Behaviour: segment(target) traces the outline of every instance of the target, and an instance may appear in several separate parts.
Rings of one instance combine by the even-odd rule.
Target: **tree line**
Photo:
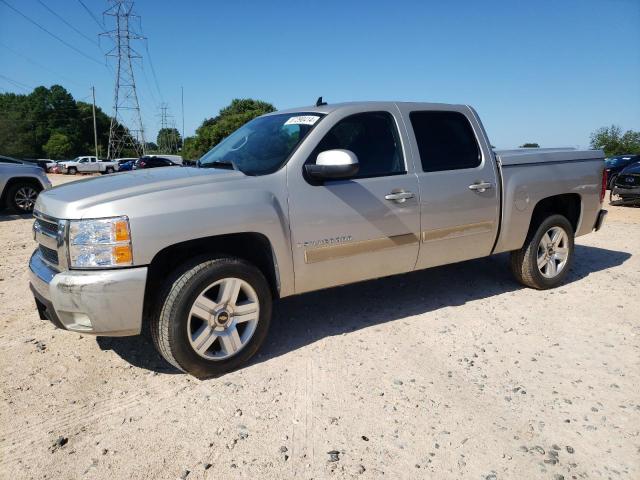
[[[94,142],[92,104],[75,100],[65,88],[59,85],[54,85],[49,88],[40,85],[28,94],[0,93],[0,154],[21,158],[41,158],[61,159],[94,153]],[[185,159],[193,160],[197,159],[242,125],[256,117],[276,110],[273,104],[253,99],[233,99],[231,104],[221,109],[216,116],[205,119],[192,136],[183,139],[176,128],[164,128],[159,131],[155,142],[145,143],[146,153],[180,153]],[[591,135],[591,147],[604,150],[606,156],[640,153],[640,132],[629,130],[625,132],[617,125],[597,129]],[[98,136],[98,156],[106,156],[111,118],[96,106],[96,120]],[[520,146],[527,148],[539,147],[538,143],[528,142]],[[135,156],[135,151],[124,151],[122,156]],[[127,129],[121,125],[115,126],[123,132]]]

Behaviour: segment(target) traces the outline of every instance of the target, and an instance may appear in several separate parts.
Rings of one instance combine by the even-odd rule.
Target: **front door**
[[[322,138],[306,162],[314,162],[320,152],[333,149],[345,149],[357,154],[360,166],[359,173],[353,178],[315,184],[304,176],[302,171],[288,171],[289,203],[295,273],[295,288],[297,293],[413,270],[417,259],[419,244],[418,182],[401,140],[400,119],[396,108],[381,111],[374,111],[349,115],[337,121]],[[300,163],[287,167],[300,169]]]

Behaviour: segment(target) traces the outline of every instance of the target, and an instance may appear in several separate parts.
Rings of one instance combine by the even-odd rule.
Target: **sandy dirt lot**
[[[639,479],[640,470],[640,209],[613,207],[603,231],[577,239],[576,261],[565,286],[545,293],[524,288],[511,279],[505,255],[295,297],[278,303],[268,343],[248,367],[215,380],[200,381],[171,369],[142,337],[108,339],[61,331],[39,319],[28,286],[27,263],[34,244],[31,238],[32,219],[0,213],[0,390],[0,478],[226,479],[417,478],[452,479]]]

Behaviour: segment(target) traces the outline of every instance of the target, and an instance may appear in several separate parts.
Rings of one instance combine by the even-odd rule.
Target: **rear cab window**
[[[432,172],[475,168],[481,165],[482,159],[481,151],[471,124],[463,113],[451,111],[412,111],[409,116],[418,147],[423,172]]]

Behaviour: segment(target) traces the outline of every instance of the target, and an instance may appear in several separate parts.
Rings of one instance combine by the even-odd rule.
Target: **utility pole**
[[[182,120],[182,142],[184,146],[185,135],[184,120],[184,90],[182,85],[181,87],[181,100]]]
[[[126,147],[132,149],[140,156],[144,154],[145,146],[145,139],[134,75],[133,60],[142,58],[131,46],[130,40],[144,40],[145,38],[134,31],[131,27],[131,20],[140,16],[133,14],[133,0],[109,0],[111,7],[103,13],[115,18],[115,29],[102,33],[113,39],[115,47],[106,54],[117,59],[116,67],[113,109],[109,134],[109,142],[107,155],[108,159],[118,158]]]
[[[93,106],[93,121],[94,133],[95,155],[97,159],[99,157],[98,152],[97,130],[96,118],[95,101],[95,88],[96,87],[92,86]]]

